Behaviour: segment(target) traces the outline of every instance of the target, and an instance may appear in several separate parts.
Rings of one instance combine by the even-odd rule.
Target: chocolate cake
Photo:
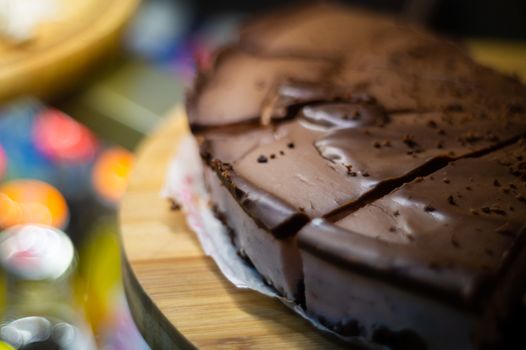
[[[186,103],[192,130],[198,140],[205,165],[205,181],[218,216],[232,231],[232,241],[239,251],[281,295],[305,307],[306,312],[343,337],[363,339],[395,349],[436,349],[503,348],[517,341],[526,306],[526,88],[519,81],[476,64],[458,46],[398,20],[345,7],[324,4],[286,10],[256,19],[242,28],[238,42],[219,51],[211,68],[202,68]]]

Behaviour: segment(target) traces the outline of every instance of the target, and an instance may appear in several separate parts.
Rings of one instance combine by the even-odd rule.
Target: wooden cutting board
[[[140,0],[55,0],[55,9],[52,14],[36,27],[33,35],[30,40],[18,43],[0,37],[0,101],[4,101],[13,97],[21,95],[32,95],[45,98],[54,97],[70,88],[75,86],[81,78],[85,77],[99,63],[118,47],[121,32],[126,22],[134,12]]]
[[[316,330],[308,323],[278,301],[249,290],[238,289],[225,279],[211,258],[204,255],[195,236],[187,227],[181,211],[171,211],[169,202],[159,197],[169,161],[176,150],[178,139],[188,131],[184,114],[181,110],[177,110],[163,122],[151,136],[147,138],[137,152],[137,160],[128,191],[123,200],[120,212],[120,223],[124,260],[124,277],[125,289],[133,316],[142,334],[153,349],[183,349],[195,346],[201,349],[311,349],[346,348],[344,344]]]
[[[186,226],[182,212],[171,211],[169,203],[159,196],[169,160],[176,150],[178,139],[188,131],[183,110],[177,108],[144,142],[137,152],[137,161],[128,190],[120,209],[120,223],[124,260],[124,278],[125,289],[133,316],[143,336],[154,349],[183,349],[196,347],[204,349],[320,349],[349,348],[337,340],[318,331],[279,302],[251,291],[234,288],[222,275],[212,260],[204,255],[195,237]],[[486,64],[507,72],[511,70],[518,73],[526,81],[526,46],[504,44],[492,42],[472,42],[468,45],[476,58]]]

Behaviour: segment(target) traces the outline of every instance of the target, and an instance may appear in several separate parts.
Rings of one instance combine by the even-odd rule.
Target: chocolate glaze
[[[346,206],[341,206],[325,216],[334,219],[349,210],[354,210],[362,205],[389,192],[401,184],[419,176],[427,175],[446,165],[450,161],[467,157],[479,156],[518,139],[526,129],[526,125],[523,121],[501,120],[488,120],[464,113],[445,114],[441,113],[427,113],[420,115],[398,115],[386,126],[355,129],[340,129],[317,140],[315,144],[321,156],[336,164],[342,173],[350,170],[363,177],[365,173],[369,181],[377,180],[373,189],[359,199],[352,198]],[[386,166],[386,164],[394,164],[397,166]]]
[[[318,5],[292,12],[290,16],[267,17],[246,27],[242,33],[240,42],[219,54],[212,70],[201,71],[199,78],[188,104],[190,118],[193,125],[220,125],[258,117],[282,91],[292,81],[332,87],[326,95],[334,95],[337,86],[338,93],[344,95],[366,93],[376,98],[388,111],[399,110],[422,110],[431,111],[448,109],[453,106],[484,112],[490,109],[500,113],[513,106],[521,106],[523,116],[526,103],[525,88],[516,80],[504,76],[476,64],[456,46],[422,31],[402,25],[393,19],[380,16],[364,15],[359,11],[338,10],[334,6]],[[283,105],[278,104],[278,108],[265,114],[281,114]]]
[[[288,241],[284,254],[297,254],[296,235],[302,251],[332,263],[335,269],[345,269],[447,302],[471,313],[484,314],[479,333],[494,334],[480,340],[480,344],[492,344],[504,336],[491,325],[492,319],[504,320],[523,295],[526,287],[505,276],[522,276],[524,247],[522,228],[526,223],[524,146],[516,141],[526,134],[526,88],[518,81],[477,65],[454,44],[388,17],[347,10],[337,5],[318,4],[266,16],[245,26],[238,42],[219,53],[211,69],[201,69],[196,84],[187,101],[190,124],[200,143],[202,157],[239,206],[260,228],[269,232],[269,239]],[[378,335],[386,344],[398,341],[394,332]],[[411,338],[417,348],[420,344],[417,338]],[[344,319],[330,325],[335,329]]]
[[[215,160],[210,163],[212,169],[219,173],[224,186],[229,190],[236,200],[240,202],[247,213],[263,228],[271,232],[277,237],[281,238],[295,234],[308,220],[307,216],[295,210],[286,203],[266,192],[261,190],[232,171],[232,165]]]
[[[322,60],[304,60],[293,58],[273,58],[269,59],[235,49],[222,52],[220,60],[216,64],[214,70],[199,78],[201,82],[196,90],[190,93],[190,98],[187,104],[188,113],[191,120],[191,124],[199,126],[213,126],[229,124],[254,119],[258,119],[266,101],[279,90],[279,86],[288,79],[295,79],[307,82],[315,82],[321,79],[330,65]],[[277,109],[275,112],[279,118],[280,113],[284,113],[283,109]]]
[[[217,172],[223,181],[229,181],[224,174],[235,174],[265,193],[264,198],[272,198],[288,205],[290,210],[316,217],[335,214],[362,203],[361,199],[384,193],[417,176],[433,171],[455,159],[479,154],[516,138],[526,131],[526,121],[508,119],[504,120],[478,117],[462,112],[446,114],[442,112],[418,114],[414,113],[386,115],[380,106],[373,103],[326,103],[304,106],[297,119],[271,127],[257,128],[248,131],[244,128],[212,131],[206,133],[202,142],[202,151],[209,160],[231,165],[229,172]],[[240,204],[252,217],[261,219],[261,212],[271,210],[269,206],[262,209],[254,202],[238,200]],[[277,214],[268,214],[268,218],[274,218]],[[356,115],[360,117],[356,120],[351,119]],[[287,147],[291,142],[295,148]]]
[[[309,122],[328,128],[353,128],[374,125],[381,125],[387,122],[388,116],[380,105],[373,103],[347,102],[332,102],[334,103],[321,104],[317,105],[313,104],[305,106],[301,111],[301,116]]]
[[[237,135],[229,135],[228,144],[224,142],[225,138],[214,138],[214,135],[209,135],[207,148],[211,159],[216,159],[217,155],[228,151],[231,145],[240,157],[230,162],[232,166],[232,172],[253,184],[268,195],[274,197],[287,204],[296,211],[313,216],[320,215],[347,201],[349,195],[340,189],[347,185],[348,178],[340,175],[338,171],[327,166],[328,162],[319,156],[313,144],[315,139],[324,133],[311,128],[298,120],[280,125],[271,133],[272,137],[263,137],[257,147],[252,147],[252,139],[245,144],[237,141]],[[250,211],[241,200],[240,204],[245,210]],[[265,156],[266,162],[259,162],[261,156]],[[289,148],[289,144],[293,144],[294,148]],[[219,172],[218,176],[223,177]]]
[[[521,235],[525,234],[526,203],[522,199],[526,193],[526,169],[519,170],[523,165],[526,158],[526,149],[521,142],[479,158],[458,160],[429,176],[418,178],[333,224],[315,221],[300,231],[300,247],[334,259],[353,268],[362,268],[389,278],[408,278],[407,285],[419,285],[435,292],[442,291],[463,304],[474,306],[478,303],[482,281],[486,284],[498,275],[506,261],[509,251],[516,246]],[[495,179],[504,185],[495,185]]]
[[[321,156],[347,169],[350,164],[357,173],[367,172],[371,177],[379,179],[398,177],[436,157],[447,157],[453,160],[493,146],[514,136],[523,134],[526,130],[526,120],[515,123],[508,121],[504,122],[488,121],[462,113],[452,115],[441,113],[427,113],[395,116],[389,124],[375,127],[349,128],[334,131],[318,139],[315,144]],[[389,163],[396,164],[396,167],[385,165]]]

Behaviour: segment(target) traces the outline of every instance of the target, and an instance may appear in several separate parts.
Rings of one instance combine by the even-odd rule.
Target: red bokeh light
[[[1,180],[4,176],[6,172],[7,168],[7,158],[3,149],[1,145],[0,146],[0,178]]]
[[[33,134],[36,147],[41,152],[52,159],[61,161],[74,162],[82,162],[91,159],[95,154],[97,146],[97,142],[95,137],[90,130],[70,117],[60,111],[52,109],[47,109],[39,114],[34,125]]]

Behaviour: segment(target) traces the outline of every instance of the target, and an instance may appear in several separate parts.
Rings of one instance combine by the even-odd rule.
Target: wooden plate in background
[[[98,63],[118,46],[120,35],[126,21],[130,18],[137,6],[139,0],[61,0],[57,2],[59,11],[53,19],[38,26],[34,38],[27,42],[16,44],[0,38],[0,102],[19,95],[32,95],[45,98],[52,97],[72,87]]]

